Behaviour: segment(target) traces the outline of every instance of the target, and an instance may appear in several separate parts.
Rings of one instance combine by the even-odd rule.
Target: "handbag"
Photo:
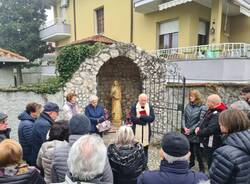
[[[98,130],[98,132],[103,132],[107,131],[111,129],[111,122],[108,120],[107,120],[103,121],[103,122],[96,125],[96,126]]]

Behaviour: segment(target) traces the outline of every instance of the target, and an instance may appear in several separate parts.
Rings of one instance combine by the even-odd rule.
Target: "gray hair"
[[[185,155],[181,157],[176,157],[169,155],[162,150],[163,154],[164,157],[167,162],[168,160],[168,163],[172,163],[176,161],[189,161],[190,153],[189,151],[186,155]]]
[[[95,100],[99,101],[98,100],[98,97],[95,95],[91,95],[89,99],[89,103],[90,103]]]
[[[127,145],[132,144],[134,143],[134,139],[135,139],[133,131],[131,127],[125,126],[121,126],[118,131],[117,133],[117,137],[116,144],[123,145]]]
[[[91,134],[93,135],[85,135],[78,139],[72,146],[69,153],[68,161],[68,166],[69,170],[73,177],[79,178],[80,180],[84,181],[88,181],[94,178],[98,175],[103,173],[106,162],[107,156],[107,150],[103,142],[102,138],[100,138],[100,136]]]
[[[210,180],[203,180],[199,181],[199,183],[197,184],[210,184]]]
[[[239,110],[247,113],[250,112],[250,107],[246,101],[242,100],[238,101],[237,101],[230,105],[230,108]]]

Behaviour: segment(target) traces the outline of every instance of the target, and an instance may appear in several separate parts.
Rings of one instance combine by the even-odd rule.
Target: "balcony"
[[[181,72],[186,78],[188,83],[197,82],[201,83],[206,82],[246,82],[246,83],[250,81],[250,44],[242,43],[221,43],[223,44],[204,45],[179,48],[165,49],[158,50],[154,52],[157,56],[166,58],[169,61],[173,63],[178,65],[181,70]]]
[[[42,41],[51,42],[53,42],[61,40],[67,38],[71,36],[70,25],[71,24],[66,23],[66,21],[58,18],[41,26],[40,29],[40,37]]]
[[[158,56],[166,58],[166,59],[171,61],[182,60],[196,60],[211,59],[215,59],[236,58],[250,58],[250,44],[242,43],[223,43],[219,44],[203,45],[197,46],[183,47],[177,48],[163,49],[157,50],[153,53]]]
[[[134,5],[135,11],[141,13],[145,14],[153,12],[158,11],[159,7],[158,9],[159,4],[160,4],[164,1],[162,0],[134,0]]]

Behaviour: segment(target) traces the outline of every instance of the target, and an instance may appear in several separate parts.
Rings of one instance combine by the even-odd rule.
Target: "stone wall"
[[[17,140],[18,140],[17,132],[19,120],[17,118],[20,113],[20,112],[24,111],[26,104],[30,102],[35,102],[39,103],[43,105],[46,103],[44,102],[50,101],[58,104],[61,109],[63,105],[63,93],[59,92],[54,95],[44,95],[38,94],[31,92],[5,92],[1,91],[0,94],[0,105],[1,103],[0,111],[5,113],[8,114],[8,122],[10,127],[12,128],[11,137]]]
[[[99,98],[101,103],[107,108],[110,113],[111,111],[111,106],[112,108],[110,93],[111,87],[113,83],[114,79],[118,81],[121,87],[122,95],[122,110],[124,117],[128,108],[129,110],[131,106],[136,101],[138,96],[142,91],[142,85],[140,77],[139,69],[138,68],[130,59],[123,57],[118,57],[114,59],[112,59],[103,65],[100,70],[97,76],[97,94]]]

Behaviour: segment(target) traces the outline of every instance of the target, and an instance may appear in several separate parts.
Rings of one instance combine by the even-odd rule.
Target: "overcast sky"
[[[47,18],[46,22],[52,21],[54,18],[53,11],[52,7],[51,9],[46,9],[46,12]]]

